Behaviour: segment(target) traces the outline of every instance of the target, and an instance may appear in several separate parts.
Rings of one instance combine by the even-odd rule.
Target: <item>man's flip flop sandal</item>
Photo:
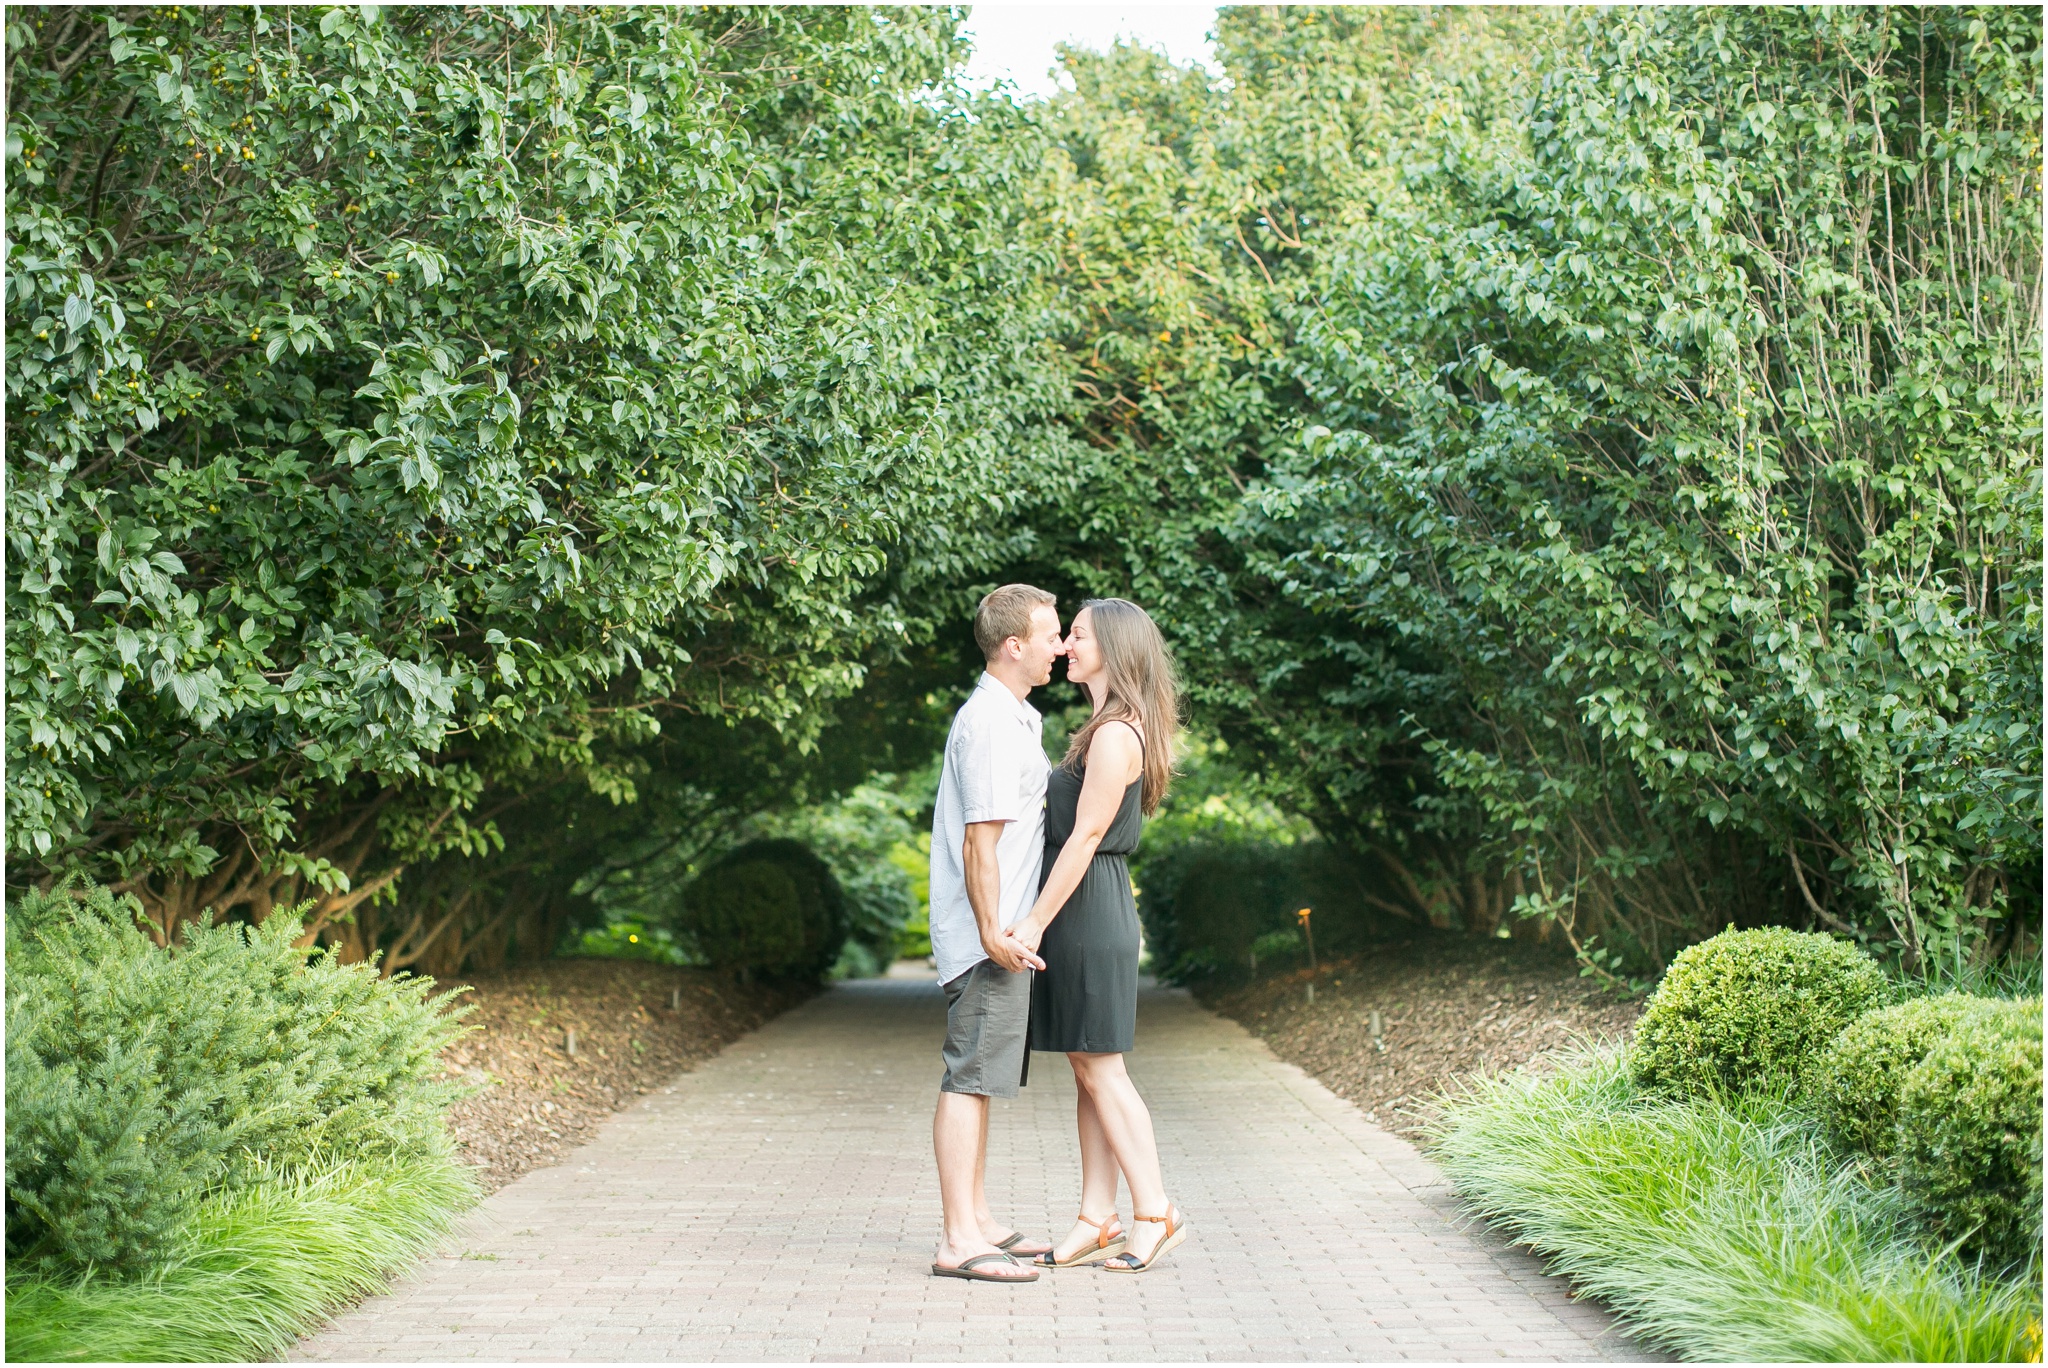
[[[976,1270],[978,1265],[998,1261],[1021,1267],[1013,1256],[1006,1253],[990,1253],[969,1258],[957,1267],[949,1268],[934,1263],[931,1270],[934,1276],[957,1278],[972,1281],[985,1281],[999,1283],[1025,1283],[1036,1281],[1039,1275],[1036,1271],[1027,1269],[1027,1275],[1022,1277],[997,1275]]]
[[[1008,1253],[1013,1252],[1016,1245],[1025,1241],[1030,1238],[1020,1231],[1015,1231],[1003,1240],[996,1242],[996,1249]],[[1020,1257],[1034,1260],[1040,1255],[1025,1255]]]

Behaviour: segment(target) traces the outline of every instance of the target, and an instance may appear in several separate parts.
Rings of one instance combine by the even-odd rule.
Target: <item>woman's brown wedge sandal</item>
[[[1163,1223],[1167,1231],[1150,1255],[1141,1262],[1128,1252],[1101,1264],[1103,1271],[1119,1273],[1141,1273],[1155,1267],[1168,1252],[1182,1243],[1186,1236],[1186,1224],[1175,1206],[1169,1202],[1167,1214],[1160,1217],[1146,1217],[1134,1214],[1134,1222]]]
[[[1085,1246],[1073,1256],[1063,1261],[1057,1258],[1057,1249],[1037,1256],[1031,1261],[1039,1268],[1063,1268],[1095,1263],[1121,1254],[1126,1247],[1126,1239],[1116,1212],[1112,1211],[1099,1221],[1078,1213],[1077,1219],[1081,1222],[1095,1227],[1099,1233],[1093,1246]],[[1117,1228],[1112,1233],[1112,1224]]]

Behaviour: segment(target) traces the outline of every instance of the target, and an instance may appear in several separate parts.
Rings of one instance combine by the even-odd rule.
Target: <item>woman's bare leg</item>
[[[1091,1100],[1106,1143],[1131,1192],[1134,1215],[1159,1216],[1165,1214],[1167,1201],[1149,1111],[1128,1076],[1122,1054],[1070,1053],[1078,1085]],[[1129,1251],[1134,1260],[1144,1261],[1164,1236],[1166,1227],[1160,1222],[1134,1222],[1129,1228]]]
[[[1081,1154],[1083,1182],[1080,1213],[1097,1221],[1104,1220],[1116,1212],[1119,1167],[1088,1088],[1077,1087],[1076,1115]],[[1101,1228],[1081,1220],[1056,1247],[1056,1258],[1068,1259],[1097,1242]]]

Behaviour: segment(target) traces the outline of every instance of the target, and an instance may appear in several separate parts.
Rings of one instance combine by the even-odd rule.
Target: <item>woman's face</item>
[[[1083,685],[1100,678],[1103,667],[1102,648],[1092,632],[1091,610],[1082,609],[1073,620],[1065,644],[1066,673],[1070,682]]]

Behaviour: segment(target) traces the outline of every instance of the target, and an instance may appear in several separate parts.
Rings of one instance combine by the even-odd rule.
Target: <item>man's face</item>
[[[1059,618],[1054,606],[1041,604],[1032,610],[1029,637],[1012,639],[1021,650],[1019,661],[1026,678],[1034,688],[1051,682],[1053,662],[1066,653]]]

